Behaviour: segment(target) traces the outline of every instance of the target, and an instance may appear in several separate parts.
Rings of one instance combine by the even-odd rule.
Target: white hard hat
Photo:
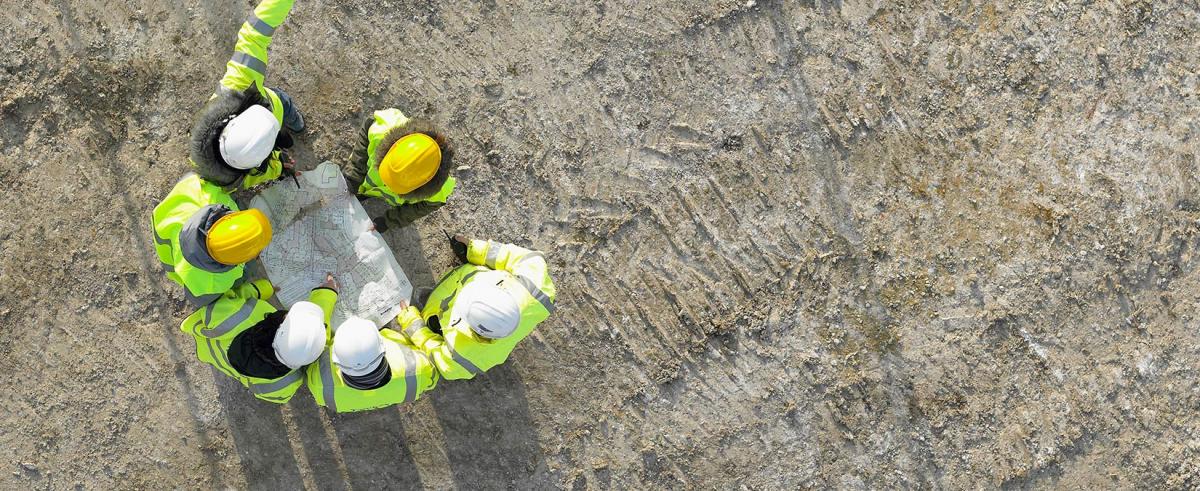
[[[337,328],[332,349],[332,362],[337,364],[343,373],[350,376],[363,376],[369,374],[377,368],[384,356],[384,349],[377,327],[371,321],[356,317],[351,317]]]
[[[472,330],[481,336],[491,339],[500,339],[511,335],[517,328],[520,322],[521,315],[519,306],[513,296],[501,286],[506,281],[512,281],[512,276],[502,272],[490,272],[479,274],[463,288],[456,298],[455,305],[451,314],[451,325],[455,325],[459,322],[466,322]]]
[[[276,333],[272,344],[277,359],[289,368],[296,369],[312,363],[320,356],[325,347],[326,335],[324,321],[324,314],[321,308],[312,302],[300,301],[291,307]]]
[[[275,146],[277,136],[280,130],[280,124],[270,109],[257,104],[251,106],[232,119],[221,132],[219,139],[219,149],[222,157],[231,167],[244,170],[256,168],[269,157]]]

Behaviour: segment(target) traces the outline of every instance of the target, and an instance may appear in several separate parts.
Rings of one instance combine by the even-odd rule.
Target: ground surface
[[[300,1],[272,45],[269,83],[289,91],[307,113],[311,132],[300,140],[302,168],[346,156],[357,124],[371,109],[395,106],[445,125],[457,144],[461,187],[449,206],[388,238],[417,286],[429,285],[453,264],[443,229],[544,249],[559,289],[559,310],[499,368],[472,382],[447,382],[411,406],[353,415],[328,415],[303,393],[284,408],[265,404],[195,360],[193,342],[176,328],[188,309],[153,260],[149,211],[184,171],[189,119],[213,89],[250,3],[243,1],[0,0],[0,398],[0,488],[530,488],[755,488],[1200,487],[1200,302],[1200,185],[1197,134],[1200,12],[1194,2],[879,2],[498,2]]]

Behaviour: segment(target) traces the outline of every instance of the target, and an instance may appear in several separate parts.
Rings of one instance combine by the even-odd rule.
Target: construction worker
[[[420,314],[415,307],[409,307],[397,317],[397,323],[413,345],[428,355],[442,376],[447,379],[468,379],[504,362],[517,344],[554,311],[555,288],[547,271],[547,264],[543,254],[513,245],[456,236],[450,240],[457,256],[469,263],[454,270],[441,280],[430,294]]]
[[[304,378],[304,367],[317,359],[325,349],[329,335],[329,323],[337,297],[336,284],[330,275],[325,284],[313,290],[308,301],[297,302],[288,310],[278,310],[267,301],[274,294],[270,281],[260,280],[245,284],[222,295],[221,299],[195,312],[183,321],[180,328],[195,337],[198,358],[238,381],[260,399],[281,404],[287,402],[299,388]]]
[[[421,393],[432,389],[437,383],[438,373],[425,355],[413,347],[403,335],[390,329],[378,329],[371,321],[355,317],[341,324],[333,337],[332,346],[307,371],[308,386],[316,403],[337,412],[350,412],[366,410],[415,401]]]
[[[156,252],[169,278],[184,287],[187,300],[195,307],[201,307],[215,301],[243,277],[244,263],[256,257],[270,242],[272,235],[271,225],[263,213],[255,209],[240,211],[232,196],[217,185],[202,179],[194,173],[189,173],[177,183],[166,197],[153,211],[153,228]]]
[[[227,189],[246,188],[277,178],[283,169],[280,150],[292,146],[291,133],[304,132],[304,119],[289,96],[279,89],[264,86],[270,39],[292,8],[294,0],[263,0],[240,28],[233,55],[226,65],[226,70],[216,92],[194,118],[189,145],[190,163],[202,178]]]
[[[456,180],[450,176],[450,164],[453,152],[444,135],[428,120],[407,118],[398,108],[377,111],[365,121],[362,131],[349,159],[341,166],[350,189],[357,189],[358,196],[380,198],[392,206],[383,216],[374,219],[375,229],[382,232],[391,227],[402,227],[444,205],[455,188]]]

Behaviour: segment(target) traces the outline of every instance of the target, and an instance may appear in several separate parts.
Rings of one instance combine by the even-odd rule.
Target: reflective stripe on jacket
[[[275,30],[281,25],[293,6],[294,0],[262,0],[239,29],[233,55],[226,64],[226,70],[220,84],[235,93],[244,91],[252,85],[256,86],[282,127],[283,121],[283,106],[278,94],[265,86],[265,76],[267,71],[268,49]],[[247,172],[240,186],[244,189],[248,189],[262,183],[276,179],[280,176],[282,169],[279,152],[272,152],[267,170],[260,174]],[[214,97],[220,96],[220,91]]]
[[[302,369],[293,370],[275,380],[246,376],[237,371],[228,360],[228,351],[233,340],[244,331],[253,327],[276,310],[267,300],[273,293],[269,280],[260,280],[227,292],[216,301],[196,311],[184,320],[180,328],[194,337],[197,348],[197,357],[203,362],[211,365],[251,390],[256,398],[276,403],[286,403],[299,388],[304,378]]]
[[[428,355],[443,377],[447,379],[468,379],[504,362],[518,343],[554,311],[555,287],[548,273],[545,258],[542,253],[507,244],[475,240],[468,247],[468,260],[471,264],[461,266],[443,278],[431,294],[420,316],[421,322],[418,326],[411,315],[407,316],[402,313],[398,321],[413,343]],[[466,285],[473,281],[496,281],[505,280],[501,284],[516,299],[521,311],[521,321],[512,335],[496,340],[485,339],[477,335],[467,326],[448,326],[457,293]],[[433,316],[438,316],[442,334],[435,333],[425,326]]]
[[[382,329],[379,334],[385,350],[385,357],[391,371],[391,378],[384,386],[369,390],[354,389],[346,384],[338,366],[331,362],[331,346],[327,348],[318,361],[308,366],[306,377],[309,389],[316,403],[336,412],[352,412],[372,409],[416,401],[421,393],[431,390],[436,384],[438,377],[437,372],[426,356],[412,347],[403,335],[389,329]]]
[[[177,183],[163,201],[155,207],[152,217],[152,229],[156,253],[169,279],[185,287],[185,297],[197,308],[215,301],[243,276],[244,266],[239,265],[228,271],[220,273],[209,272],[189,263],[184,257],[179,242],[180,231],[195,212],[206,206],[216,204],[223,205],[234,211],[240,210],[232,197],[218,186],[203,180],[193,173],[189,173]]]

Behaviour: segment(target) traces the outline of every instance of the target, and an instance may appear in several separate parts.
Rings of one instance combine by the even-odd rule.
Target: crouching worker
[[[435,387],[439,376],[426,356],[410,345],[400,333],[387,329],[380,330],[371,321],[352,317],[338,327],[331,346],[307,371],[308,387],[316,403],[336,412],[350,412],[366,410],[415,401],[423,393]]]
[[[264,85],[268,59],[268,49],[274,33],[292,9],[294,0],[262,0],[240,27],[232,56],[225,66],[225,72],[216,91],[194,118],[189,142],[189,161],[202,178],[227,189],[248,188],[277,178],[282,172],[281,150],[293,146],[292,134],[302,133],[306,126],[303,117],[289,95],[277,88],[269,88]]]
[[[166,272],[168,278],[184,287],[186,299],[195,307],[199,308],[214,301],[240,281],[244,272],[244,263],[256,257],[269,243],[272,237],[272,228],[266,216],[256,209],[240,211],[232,196],[213,183],[204,180],[190,172],[180,180],[166,197],[153,211],[152,224],[156,253]]]
[[[274,294],[270,283],[264,279],[246,284],[225,294],[217,301],[195,312],[182,323],[181,329],[193,335],[196,341],[198,358],[238,381],[260,399],[281,404],[291,399],[304,380],[304,367],[317,359],[325,349],[329,331],[328,326],[337,295],[331,276],[326,284],[313,290],[308,301],[297,302],[288,310],[277,310],[266,301]]]
[[[507,244],[478,240],[468,240],[460,236],[451,239],[457,255],[469,263],[454,270],[441,280],[429,296],[419,317],[415,308],[411,306],[398,316],[397,322],[410,341],[428,355],[443,377],[447,379],[468,379],[504,362],[518,343],[554,311],[555,288],[547,271],[546,261],[542,253]]]
[[[383,216],[374,219],[375,229],[382,232],[391,227],[401,228],[444,205],[455,188],[456,180],[449,175],[453,151],[444,135],[429,121],[407,118],[398,108],[377,111],[365,121],[364,126],[350,157],[342,166],[349,188],[356,189],[359,197],[377,197],[392,206]]]

